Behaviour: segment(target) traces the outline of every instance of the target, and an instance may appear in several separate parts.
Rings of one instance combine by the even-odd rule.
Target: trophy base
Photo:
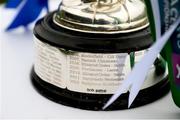
[[[66,106],[69,106],[81,109],[88,110],[101,111],[104,105],[112,95],[113,94],[90,94],[75,92],[66,89],[62,89],[44,81],[40,78],[38,77],[33,68],[31,71],[31,77],[32,83],[35,89],[43,96],[57,103],[59,103]],[[166,77],[165,79],[151,87],[144,89],[140,91],[137,97],[133,103],[130,108],[133,108],[142,106],[153,102],[159,99],[164,96],[168,93],[170,89],[170,85],[168,80]],[[112,105],[108,107],[105,111],[119,110],[128,109],[128,100],[129,92],[127,92],[119,97]]]

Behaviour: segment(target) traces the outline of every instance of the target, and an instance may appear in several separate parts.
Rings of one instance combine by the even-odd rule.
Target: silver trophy
[[[54,22],[60,26],[68,29],[82,32],[95,33],[103,33],[107,34],[118,33],[126,33],[135,31],[140,30],[148,26],[148,21],[146,11],[146,7],[143,1],[144,0],[63,0],[60,6],[58,11],[54,16]]]
[[[37,22],[34,29],[35,47],[36,51],[34,68],[32,70],[32,80],[35,87],[42,95],[54,101],[65,105],[88,110],[101,110],[108,100],[116,91],[128,75],[134,66],[144,55],[148,49],[154,42],[151,36],[147,14],[146,6],[143,0],[62,0],[57,11],[51,12],[42,19]],[[152,67],[147,76],[147,81],[144,83],[140,93],[132,107],[138,107],[154,101],[158,99],[168,92],[169,88],[167,77],[166,66],[162,64],[161,60],[157,60]],[[128,90],[126,90],[121,97],[105,110],[111,110],[128,109]]]

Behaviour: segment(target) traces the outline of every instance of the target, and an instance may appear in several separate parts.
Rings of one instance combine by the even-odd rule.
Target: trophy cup
[[[49,99],[61,104],[87,110],[102,110],[103,106],[125,79],[133,67],[135,63],[140,60],[148,49],[153,43],[149,27],[149,23],[146,11],[146,7],[143,0],[62,0],[57,11],[50,13],[42,19],[37,22],[34,29],[35,55],[35,62],[31,74],[32,82],[38,92]],[[140,92],[132,106],[132,108],[144,105],[152,102],[164,96],[169,90],[169,84],[167,78],[167,73],[166,68],[162,65],[158,64],[162,62],[158,59],[152,67]],[[128,97],[129,93],[127,89],[122,96],[109,107],[105,110],[111,110],[128,109]]]

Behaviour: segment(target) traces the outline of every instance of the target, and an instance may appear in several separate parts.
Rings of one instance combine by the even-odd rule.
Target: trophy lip
[[[153,40],[151,36],[150,28],[148,27],[141,30],[130,33],[118,34],[103,34],[85,33],[67,29],[57,25],[53,22],[53,16],[56,11],[52,12],[51,12],[42,19],[39,20],[36,24],[33,31],[35,36],[39,39],[43,41],[51,44],[55,46],[63,47],[76,51],[80,51],[84,52],[88,51],[94,53],[115,53],[119,52],[119,53],[128,51],[128,52],[141,50],[150,46],[153,44]]]

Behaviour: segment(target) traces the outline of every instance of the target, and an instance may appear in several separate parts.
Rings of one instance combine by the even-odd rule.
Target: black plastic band
[[[81,93],[70,91],[66,89],[62,89],[51,84],[46,82],[37,76],[33,68],[31,72],[31,77],[33,85],[40,94],[46,97],[51,100],[64,105],[82,109],[90,110],[94,110],[99,111],[97,110],[102,110],[102,107],[112,95],[110,94],[105,94],[107,95],[101,94],[91,94]],[[167,78],[165,78],[165,79],[153,86],[145,89],[141,90],[138,95],[131,107],[132,108],[133,108],[145,105],[149,103],[151,103],[167,94],[169,92],[170,88],[169,82]],[[128,107],[128,100],[129,92],[120,96],[110,107],[106,109],[106,111],[113,110],[120,110],[127,109]]]
[[[85,33],[69,30],[56,25],[52,20],[54,13],[49,13],[46,17],[42,19],[37,22],[34,29],[34,33],[37,38],[42,41],[61,48],[68,49],[80,52],[102,53],[117,53],[132,52],[142,50],[147,48],[151,45],[153,44],[153,40],[152,40],[149,28],[146,28],[142,30],[134,32],[129,33],[117,34],[101,34]]]

